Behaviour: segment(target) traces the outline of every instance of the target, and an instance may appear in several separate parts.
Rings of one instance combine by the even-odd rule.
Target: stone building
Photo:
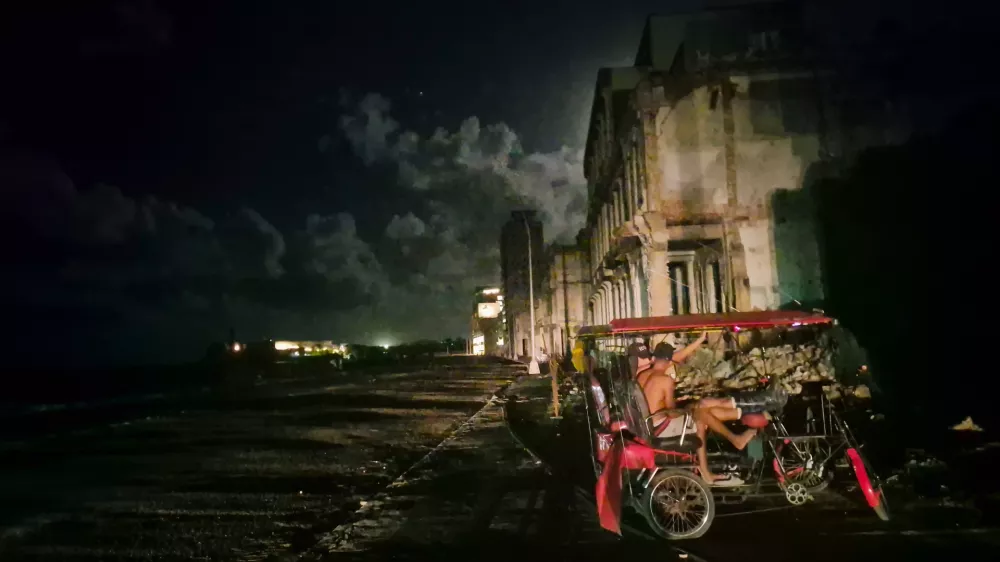
[[[505,297],[503,314],[506,324],[506,351],[509,357],[516,359],[526,359],[532,355],[529,286],[528,249],[530,240],[533,268],[532,274],[536,304],[544,293],[543,289],[548,283],[542,224],[534,211],[515,211],[502,228],[500,240],[501,268],[501,292]],[[536,327],[539,322],[536,316]]]
[[[467,352],[474,355],[506,356],[506,324],[504,314],[504,297],[499,287],[478,287],[475,292],[475,299],[470,327],[470,335]]]
[[[633,67],[600,69],[596,85],[585,155],[585,173],[589,188],[589,214],[581,236],[589,250],[588,323],[604,323],[613,318],[778,308],[789,303],[822,301],[823,293],[819,252],[815,233],[810,185],[835,171],[823,164],[874,143],[898,142],[883,132],[899,130],[882,121],[852,119],[854,103],[836,91],[836,77],[825,71],[806,41],[801,15],[792,3],[774,3],[672,16],[655,16],[648,19]]]
[[[587,324],[586,303],[587,289],[589,285],[587,267],[588,262],[585,252],[573,245],[554,245],[548,249],[548,282],[540,298],[536,298],[536,327],[549,354],[570,355],[571,338],[579,327]]]

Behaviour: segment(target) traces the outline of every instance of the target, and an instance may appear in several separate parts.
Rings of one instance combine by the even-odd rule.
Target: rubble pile
[[[854,387],[841,385],[837,378],[833,354],[831,348],[819,342],[813,345],[787,345],[752,349],[745,353],[726,352],[721,349],[701,348],[682,366],[678,367],[678,390],[681,395],[692,398],[753,388],[763,376],[776,377],[791,395],[802,393],[802,382],[827,382],[826,393],[831,400],[849,394],[860,399],[869,399],[871,395],[867,386],[861,385]]]

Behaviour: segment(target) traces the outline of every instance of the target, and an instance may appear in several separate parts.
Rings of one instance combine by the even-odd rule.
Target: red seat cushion
[[[750,413],[742,415],[741,422],[748,427],[758,429],[766,427],[769,422],[765,415],[761,413]]]

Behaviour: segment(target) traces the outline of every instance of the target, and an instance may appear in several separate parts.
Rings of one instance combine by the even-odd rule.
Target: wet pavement
[[[63,412],[57,425],[41,431],[33,418],[9,420],[0,447],[0,560],[251,560],[292,559],[314,547],[319,537],[350,517],[368,499],[429,453],[485,405],[492,394],[515,378],[519,369],[499,363],[452,357],[431,367],[377,374],[332,374],[269,382],[241,396],[167,404],[152,403],[149,416],[129,417],[122,413],[80,412],[77,425]]]
[[[805,507],[790,509],[779,503],[740,506],[721,511],[708,535],[700,540],[668,543],[652,538],[639,518],[628,516],[622,538],[599,529],[592,500],[592,473],[574,397],[562,395],[568,409],[561,420],[551,420],[549,379],[516,375],[524,370],[502,365],[473,365],[467,362],[372,377],[353,375],[311,386],[302,380],[293,391],[233,402],[224,406],[90,430],[83,435],[28,439],[3,455],[16,461],[4,466],[3,497],[17,498],[17,509],[5,505],[0,560],[429,560],[608,559],[773,560],[993,559],[1000,546],[1000,532],[962,510],[906,511],[891,524],[883,524],[850,494],[833,494]]]

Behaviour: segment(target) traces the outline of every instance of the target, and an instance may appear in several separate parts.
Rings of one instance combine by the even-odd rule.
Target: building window
[[[713,261],[706,264],[704,273],[705,297],[706,306],[709,313],[721,313],[723,310],[723,295],[721,281],[721,268],[718,261]]]
[[[680,240],[670,244],[679,248],[669,251],[667,268],[670,279],[671,295],[671,312],[677,314],[721,313],[724,309],[725,298],[722,283],[723,273],[720,262],[721,252],[721,245],[719,241]]]
[[[668,262],[668,270],[670,278],[671,296],[671,313],[675,315],[691,313],[691,304],[690,285],[688,271],[689,262],[679,261]]]

